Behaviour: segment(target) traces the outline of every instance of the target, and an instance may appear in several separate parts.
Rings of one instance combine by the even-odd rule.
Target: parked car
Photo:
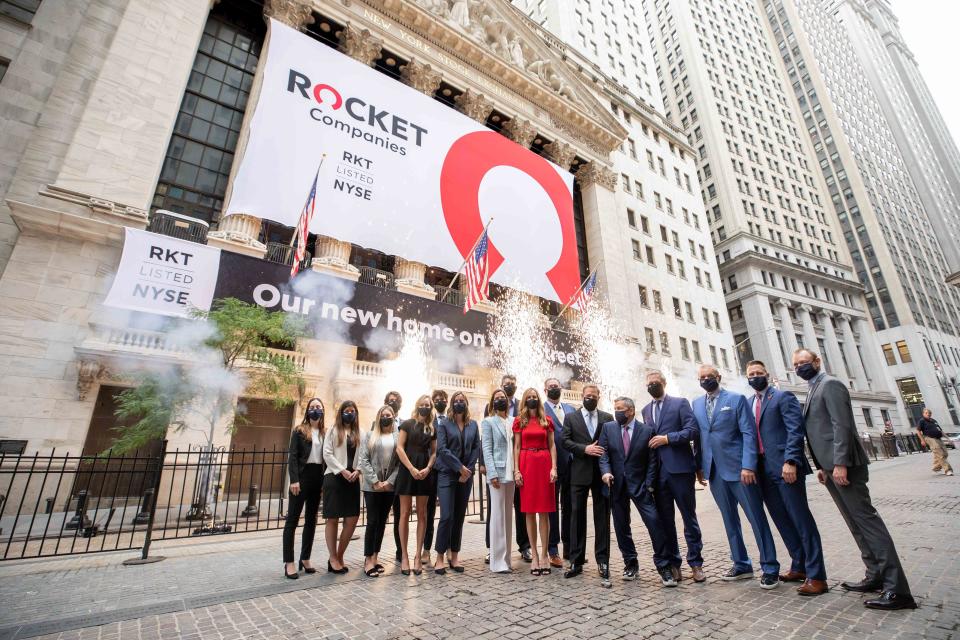
[[[955,449],[960,445],[960,433],[946,433],[945,431],[942,441],[946,448]]]

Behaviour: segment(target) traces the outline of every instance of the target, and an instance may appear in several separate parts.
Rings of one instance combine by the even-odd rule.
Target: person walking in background
[[[429,566],[431,562],[430,553],[434,538],[437,501],[437,485],[436,472],[432,465],[430,479],[434,491],[428,496],[425,516],[426,522],[421,559],[421,563]],[[434,390],[431,395],[431,399],[434,409],[434,439],[440,420],[444,419],[448,403],[448,393],[443,390]]]
[[[308,575],[317,572],[310,561],[323,483],[323,477],[324,407],[320,398],[312,398],[308,401],[303,420],[292,431],[289,445],[288,464],[289,487],[288,506],[283,535],[283,560],[285,564],[285,576],[289,579],[299,578],[298,568],[302,568]],[[294,538],[302,511],[304,516],[299,566],[294,564]]]
[[[457,391],[451,397],[446,418],[440,422],[437,434],[438,499],[440,503],[441,517],[437,528],[435,548],[437,555],[433,569],[437,575],[445,574],[445,554],[450,551],[449,565],[454,572],[463,572],[464,568],[459,562],[463,524],[473,484],[473,477],[480,452],[479,429],[477,424],[470,416],[468,399],[462,391]]]
[[[823,372],[820,357],[808,349],[797,349],[792,356],[796,375],[808,383],[809,389],[803,409],[808,444],[816,467],[819,482],[825,485],[859,547],[866,570],[865,577],[859,582],[843,582],[840,587],[848,591],[868,593],[880,590],[881,596],[863,602],[867,608],[887,610],[912,609],[917,606],[910,589],[892,538],[885,524],[873,505],[867,485],[869,460],[857,433],[849,391],[843,382]]]
[[[329,554],[328,572],[340,574],[346,573],[348,569],[344,563],[344,554],[356,527],[360,511],[360,472],[356,467],[356,454],[359,447],[359,415],[356,403],[351,400],[345,400],[338,410],[333,429],[325,438],[323,444],[323,459],[326,466],[323,488],[323,516],[325,520],[325,536]],[[343,525],[338,537],[341,519]]]
[[[571,405],[561,402],[562,389],[558,378],[547,378],[544,383],[544,392],[547,398],[544,404],[545,413],[555,427],[554,440],[557,452],[557,463],[558,479],[555,485],[555,495],[556,510],[550,514],[550,525],[548,550],[550,566],[556,568],[563,568],[563,559],[569,559],[570,549],[571,490],[569,473],[571,454],[560,446],[565,415],[574,413],[576,409]],[[561,543],[563,554],[561,559],[560,550]]]
[[[571,500],[570,565],[564,574],[564,578],[573,578],[580,574],[586,560],[587,516],[587,495],[591,494],[594,528],[594,558],[598,565],[598,572],[604,584],[609,586],[610,510],[600,473],[599,460],[605,451],[598,443],[603,424],[614,420],[612,415],[598,409],[599,389],[595,384],[585,384],[582,390],[582,408],[578,411],[566,414],[562,432],[561,447],[572,454],[570,466]]]
[[[400,425],[396,450],[400,463],[400,467],[397,479],[397,493],[401,504],[400,521],[400,536],[402,556],[401,571],[409,568],[408,540],[409,536],[409,517],[415,503],[417,517],[414,574],[419,576],[422,571],[423,559],[422,552],[429,518],[427,507],[430,496],[436,495],[435,476],[433,469],[436,459],[436,428],[434,404],[429,396],[423,395],[416,401],[414,414]]]
[[[619,397],[614,402],[615,419],[604,424],[598,443],[604,452],[599,461],[603,481],[607,487],[618,545],[624,561],[623,580],[636,580],[639,569],[636,547],[632,537],[630,520],[631,501],[636,507],[651,539],[654,565],[665,587],[676,587],[677,583],[671,570],[666,538],[658,516],[654,496],[657,474],[658,457],[649,444],[655,433],[654,427],[635,421],[635,402],[629,397]]]
[[[519,414],[514,420],[512,428],[514,434],[514,479],[519,489],[521,510],[524,515],[528,537],[532,549],[539,552],[534,559],[535,566],[531,568],[531,575],[549,574],[551,570],[548,552],[549,536],[549,514],[556,510],[555,485],[557,478],[557,454],[554,441],[555,428],[550,419],[545,416],[542,402],[536,389],[530,387],[522,395]]]
[[[933,466],[932,471],[936,473],[942,470],[946,476],[954,476],[952,468],[948,461],[948,454],[942,442],[943,434],[942,430],[936,420],[932,419],[932,412],[929,408],[925,408],[922,413],[922,418],[918,421],[917,428],[918,434],[921,439],[933,453]]]
[[[781,582],[803,582],[797,590],[801,596],[815,596],[825,593],[828,589],[820,534],[807,502],[805,479],[812,471],[804,452],[804,427],[801,405],[794,394],[770,386],[764,362],[753,360],[747,364],[746,373],[749,385],[755,392],[751,400],[752,412],[757,426],[758,444],[758,478],[764,503],[791,557],[792,563],[790,572],[780,575]]]
[[[698,370],[700,385],[706,393],[694,400],[693,409],[700,432],[702,471],[709,480],[709,486],[721,513],[731,553],[732,566],[721,578],[727,581],[750,579],[753,575],[753,567],[744,544],[740,520],[737,507],[741,506],[751,525],[760,554],[762,573],[759,587],[770,590],[779,586],[779,563],[776,557],[775,545],[763,507],[762,495],[757,480],[757,432],[755,420],[750,413],[750,405],[744,396],[720,388],[720,372],[711,364],[702,364]]]
[[[398,469],[395,421],[395,416],[392,406],[385,405],[378,411],[372,430],[364,433],[358,455],[358,468],[361,473],[361,486],[366,507],[367,521],[364,539],[365,574],[370,577],[378,577],[384,569],[378,558],[388,518],[393,501]]]
[[[481,444],[484,458],[487,463],[487,480],[489,484],[490,520],[488,524],[490,532],[490,571],[497,573],[511,573],[510,544],[512,529],[514,482],[514,451],[512,430],[508,424],[507,414],[509,407],[508,399],[503,389],[495,389],[491,396],[486,417],[481,421]]]
[[[702,536],[696,513],[696,498],[695,483],[698,475],[701,483],[704,479],[698,469],[693,447],[699,447],[699,429],[690,404],[686,399],[668,396],[665,391],[666,379],[662,371],[649,371],[646,377],[648,394],[654,399],[642,409],[643,422],[654,427],[656,435],[651,439],[650,445],[658,455],[658,473],[654,494],[660,521],[664,529],[673,578],[679,583],[682,579],[681,566],[682,562],[676,529],[675,508],[679,509],[683,523],[687,552],[687,563],[690,567],[694,582],[703,583],[706,579],[702,567]]]

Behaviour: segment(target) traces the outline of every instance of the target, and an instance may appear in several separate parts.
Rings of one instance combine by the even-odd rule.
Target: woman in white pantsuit
[[[496,389],[492,394],[488,410],[489,416],[483,419],[481,426],[481,443],[488,481],[490,506],[490,570],[496,573],[511,573],[511,560],[512,518],[514,509],[513,444],[513,433],[508,420],[509,401],[505,392],[501,389]]]

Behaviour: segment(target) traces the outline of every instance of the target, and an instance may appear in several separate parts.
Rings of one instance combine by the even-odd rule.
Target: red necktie
[[[764,449],[761,438],[760,433],[761,408],[762,400],[762,396],[758,394],[756,397],[755,408],[756,425],[757,429],[757,435],[759,447],[759,452],[762,456],[764,453]]]

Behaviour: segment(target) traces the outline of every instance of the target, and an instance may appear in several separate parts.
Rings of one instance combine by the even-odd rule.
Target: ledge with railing
[[[360,273],[359,282],[365,284],[387,289],[396,289],[395,279],[395,275],[391,272],[366,266],[358,266]]]
[[[267,261],[288,266],[292,266],[295,258],[295,249],[288,244],[279,242],[269,242],[267,245],[267,252],[265,258]],[[300,271],[310,269],[312,262],[312,255],[308,250],[300,265]]]

